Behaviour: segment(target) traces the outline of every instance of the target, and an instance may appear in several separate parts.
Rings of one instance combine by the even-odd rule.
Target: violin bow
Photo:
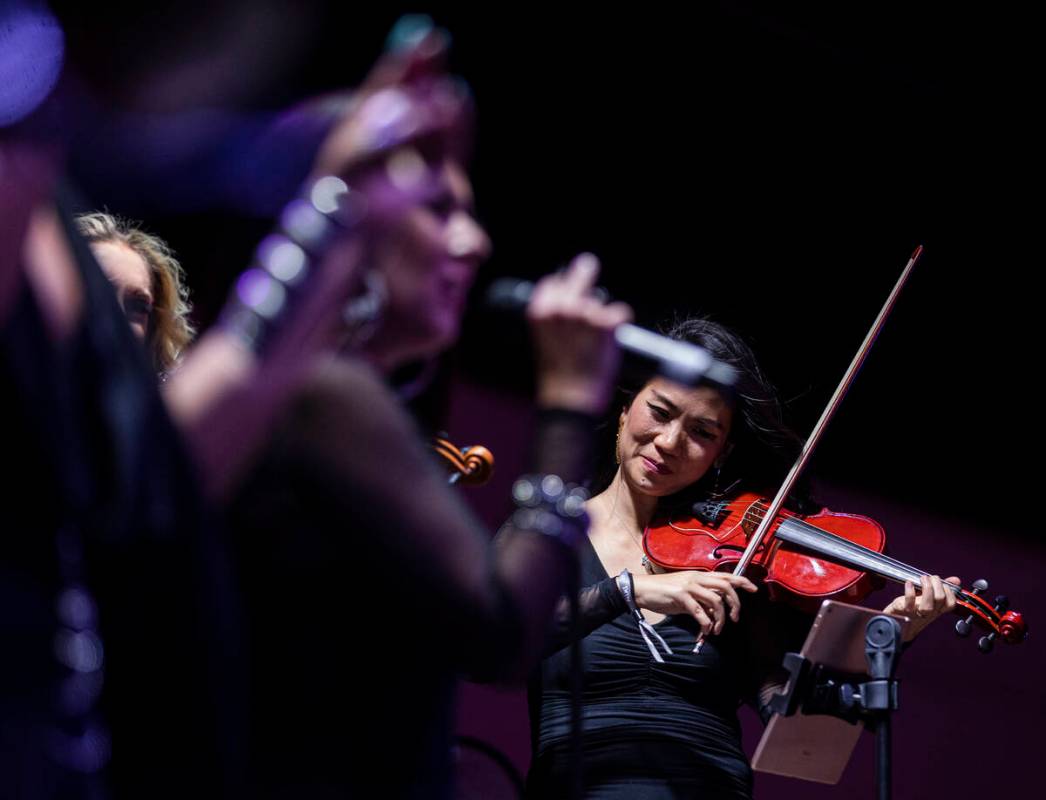
[[[800,453],[751,538],[733,572],[734,576],[742,576],[761,545],[776,517],[806,466],[830,421],[834,416],[854,381],[869,352],[879,335],[914,267],[923,252],[923,245],[918,245],[912,254],[843,377],[802,448]],[[694,653],[699,651],[704,639],[702,634],[695,644]]]
[[[914,267],[924,249],[920,244],[914,251],[854,357],[851,363],[805,443],[799,455],[767,510],[763,519],[752,536],[732,574],[739,576],[743,575],[784,503],[807,464],[829,423],[833,418],[854,381],[869,352],[879,335]]]

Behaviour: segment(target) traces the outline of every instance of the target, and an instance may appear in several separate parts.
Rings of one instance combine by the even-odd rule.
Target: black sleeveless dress
[[[590,631],[582,641],[584,687],[582,700],[584,797],[589,798],[625,798],[647,800],[674,798],[751,798],[751,770],[741,745],[736,709],[742,701],[754,701],[758,686],[780,661],[780,653],[800,636],[804,624],[789,611],[769,604],[763,593],[742,596],[741,622],[727,625],[721,635],[707,639],[699,654],[692,651],[699,629],[692,617],[670,616],[654,627],[672,651],[661,665],[654,659],[590,543],[581,552],[581,604],[582,626]],[[530,698],[534,759],[528,781],[528,796],[549,799],[569,796],[570,708],[570,650],[561,636],[560,649],[545,660],[531,685]]]

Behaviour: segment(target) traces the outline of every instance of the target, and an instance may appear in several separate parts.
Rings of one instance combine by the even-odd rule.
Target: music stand
[[[800,653],[788,653],[784,661],[790,676],[785,687],[769,703],[774,713],[758,745],[751,765],[756,770],[830,784],[838,782],[864,726],[876,732],[876,767],[878,798],[888,800],[890,793],[890,715],[897,707],[897,683],[894,678],[908,619],[834,601],[824,601]]]

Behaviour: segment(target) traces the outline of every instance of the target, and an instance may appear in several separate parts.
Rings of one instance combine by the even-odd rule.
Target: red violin
[[[877,586],[876,576],[898,582],[912,581],[917,587],[924,572],[883,554],[886,533],[878,523],[867,517],[823,510],[816,514],[805,516],[782,510],[772,519],[744,572],[749,578],[765,581],[773,599],[784,599],[813,612],[825,598],[858,603]],[[647,527],[642,544],[652,566],[665,570],[685,569],[735,571],[757,530],[764,522],[770,501],[756,494],[744,493],[731,500],[704,500],[659,524]],[[993,605],[979,595],[989,587],[986,581],[977,580],[970,589],[955,588],[956,606],[969,614],[956,624],[956,631],[965,637],[976,623],[989,631],[978,642],[983,653],[991,650],[997,636],[1010,644],[1024,640],[1028,628],[1019,612],[1009,611],[1007,598],[998,596]]]
[[[806,518],[784,510],[783,505],[854,380],[923,250],[919,245],[911,257],[773,500],[746,493],[730,501],[715,499],[697,503],[681,515],[669,518],[665,523],[648,527],[643,536],[647,561],[663,569],[724,570],[765,580],[773,597],[787,593],[800,607],[814,608],[826,599],[837,598],[852,602],[859,601],[874,588],[872,574],[903,583],[910,580],[918,587],[925,573],[883,554],[886,533],[870,518],[824,511]],[[956,632],[966,637],[976,622],[990,631],[979,639],[981,652],[990,652],[997,636],[1012,644],[1024,640],[1028,628],[1019,612],[1008,611],[1008,599],[998,595],[993,605],[979,595],[989,587],[986,581],[977,580],[970,589],[954,588],[958,608],[969,610],[968,616],[956,624]]]

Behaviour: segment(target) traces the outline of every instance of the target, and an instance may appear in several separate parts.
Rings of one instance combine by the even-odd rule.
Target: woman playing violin
[[[582,646],[585,677],[583,703],[586,798],[750,797],[751,772],[741,746],[736,708],[747,701],[768,717],[765,704],[780,678],[777,672],[785,649],[798,649],[810,621],[801,613],[768,601],[766,593],[747,578],[719,572],[681,571],[649,574],[642,545],[644,529],[670,501],[745,488],[764,489],[784,473],[788,455],[797,451],[797,440],[783,424],[779,400],[746,344],[728,329],[708,320],[692,319],[673,326],[669,336],[699,345],[737,368],[741,377],[733,399],[708,386],[689,390],[657,377],[646,383],[619,413],[615,457],[617,468],[607,486],[586,504],[591,520],[587,547],[583,547],[580,608],[585,635]],[[536,798],[566,795],[570,725],[569,658],[566,635],[559,636],[532,687],[531,702],[536,748],[529,789]],[[909,637],[954,605],[954,597],[935,575],[890,603],[886,611],[912,616]],[[619,588],[630,581],[636,604],[652,627],[642,633]],[[698,653],[693,652],[697,635],[708,637]]]

